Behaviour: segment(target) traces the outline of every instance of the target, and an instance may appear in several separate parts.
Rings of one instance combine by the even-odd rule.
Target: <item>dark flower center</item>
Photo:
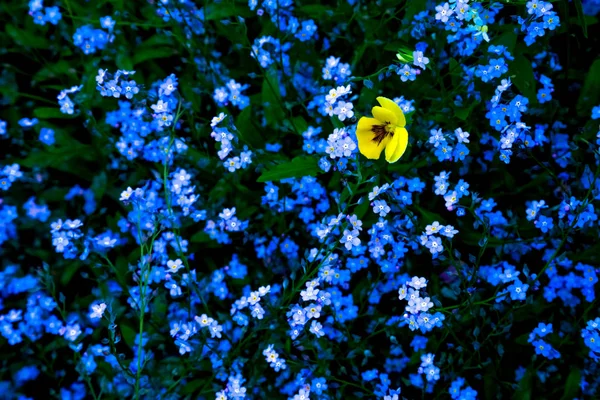
[[[387,123],[384,125],[372,125],[371,131],[375,134],[375,135],[372,140],[372,141],[377,143],[379,145],[388,135],[393,136],[393,131],[390,127],[389,122],[385,122]]]

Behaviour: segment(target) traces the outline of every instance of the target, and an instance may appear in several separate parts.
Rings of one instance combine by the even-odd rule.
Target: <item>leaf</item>
[[[317,4],[302,5],[296,9],[299,15],[303,15],[309,17],[313,19],[321,19],[327,17],[331,17],[334,13],[331,7],[317,3]]]
[[[175,49],[166,47],[160,47],[158,48],[151,48],[140,51],[136,51],[132,62],[134,66],[148,60],[160,58],[167,58],[172,56],[178,52]]]
[[[77,263],[78,262],[74,262],[67,265],[67,266],[63,271],[60,280],[62,285],[64,286],[68,285],[77,270],[80,268],[81,264]]]
[[[362,219],[366,214],[369,209],[370,203],[367,201],[363,201],[362,203],[358,205],[355,209],[355,213],[359,219]]]
[[[295,131],[298,131],[299,133],[303,133],[308,130],[308,126],[309,126],[305,119],[301,116],[297,116],[292,118],[292,123],[295,127]]]
[[[65,139],[65,144],[62,146],[52,146],[39,151],[33,151],[24,159],[19,162],[22,166],[30,168],[38,167],[42,168],[47,167],[51,167],[68,171],[77,175],[87,170],[81,164],[77,170],[72,170],[72,166],[67,163],[74,159],[94,160],[97,155],[91,146],[82,144],[76,140],[71,140]]]
[[[331,119],[334,128],[341,129],[345,127],[344,123],[336,116],[333,116]]]
[[[288,162],[277,165],[271,169],[262,173],[262,175],[258,178],[257,182],[262,182],[277,181],[288,178],[297,178],[305,176],[315,176],[323,171],[318,166],[318,161],[316,158],[307,156],[299,156]]]
[[[476,102],[472,102],[466,107],[456,107],[455,110],[455,116],[460,119],[464,121],[467,120],[473,109],[478,103]]]
[[[60,108],[46,107],[40,107],[33,110],[34,116],[40,119],[54,119],[52,118],[61,119],[68,119],[76,117],[74,114],[67,114],[60,112]]]
[[[128,70],[134,70],[133,65],[131,57],[130,58],[126,51],[120,51],[117,55],[115,62],[117,66],[119,69]]]
[[[494,368],[489,364],[486,368],[486,372],[484,376],[484,391],[486,399],[491,399],[495,398],[495,395],[497,391],[497,385],[496,381]]]
[[[49,64],[36,73],[32,79],[33,81],[40,82],[51,79],[55,78],[56,76],[74,74],[74,70],[69,62],[65,60],[61,60],[53,64]]]
[[[583,9],[581,0],[574,0],[574,4],[576,9],[578,21],[579,21],[579,25],[581,26],[583,34],[585,38],[588,38],[587,27],[587,25],[585,15]]]
[[[358,48],[355,53],[354,55],[351,64],[353,70],[357,64],[361,60],[363,55],[368,47],[369,47],[369,43],[365,42],[363,42]]]
[[[182,390],[184,394],[189,394],[193,393],[203,387],[205,383],[205,379],[195,379],[185,384],[185,385]]]
[[[205,20],[209,21],[212,20],[220,20],[232,17],[249,17],[253,15],[253,12],[247,7],[237,4],[233,3],[224,4],[220,2],[210,2],[205,9]]]
[[[405,11],[404,18],[405,19],[410,21],[417,14],[422,11],[425,11],[427,8],[427,1],[423,0],[412,0],[409,2],[407,2],[407,6]]]
[[[596,105],[600,100],[600,58],[597,58],[592,64],[586,76],[577,104],[577,111],[580,116],[583,116],[589,113],[592,107]]]
[[[106,190],[107,183],[107,179],[106,174],[103,170],[102,172],[95,176],[92,181],[91,188],[93,192],[96,199],[99,200],[102,198]]]
[[[284,112],[280,103],[281,96],[280,87],[276,69],[272,69],[267,71],[262,86],[262,101],[264,108],[265,117],[270,124],[275,124],[283,120],[285,116]]]
[[[512,398],[515,400],[530,400],[531,396],[534,373],[529,367],[522,378],[519,382],[518,386]]]
[[[577,368],[572,368],[567,378],[564,391],[561,400],[570,400],[578,397],[580,391],[581,375],[581,371]]]
[[[121,333],[121,334],[126,344],[131,348],[133,348],[135,339],[136,333],[133,328],[127,325],[121,324],[119,325]]]
[[[16,43],[22,46],[41,49],[49,48],[50,43],[44,36],[31,31],[25,30],[20,29],[14,26],[9,24],[5,29],[7,33],[11,36]]]
[[[513,54],[517,41],[517,35],[514,31],[510,31],[498,36],[493,40],[492,39],[492,44],[497,46],[502,45],[506,47],[511,54]]]
[[[416,206],[417,211],[422,215],[424,222],[424,223],[429,224],[435,221],[442,223],[445,220],[439,214],[428,211],[418,206]]]
[[[252,147],[255,148],[263,147],[264,143],[264,139],[259,129],[258,129],[253,125],[252,120],[254,116],[252,112],[252,107],[253,106],[249,105],[243,109],[236,119],[235,125],[239,134],[239,137],[242,142],[246,143]]]
[[[528,337],[529,339],[529,334],[522,334],[515,339],[515,343],[524,346],[528,346],[529,344]]]
[[[515,60],[511,62],[510,67],[511,73],[513,74],[512,81],[524,96],[528,98],[530,102],[537,102],[536,97],[535,80],[531,61],[526,58],[521,52],[517,51],[518,55],[515,56]]]

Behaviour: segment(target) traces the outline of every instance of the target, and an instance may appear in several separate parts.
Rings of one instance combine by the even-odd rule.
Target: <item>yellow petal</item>
[[[402,127],[396,127],[394,134],[394,138],[397,142],[397,145],[393,153],[389,156],[386,148],[386,159],[389,163],[393,163],[397,161],[404,153],[407,147],[408,141],[408,133],[406,129]]]
[[[399,135],[393,134],[395,135],[391,136],[390,140],[385,149],[385,155],[386,161],[390,162],[391,157],[393,156],[399,144]]]
[[[401,108],[392,100],[385,97],[379,96],[381,97],[377,97],[377,101],[379,102],[382,107],[392,112],[396,115],[397,121],[396,125],[400,127],[405,127],[406,123],[405,117],[403,113]]]
[[[373,141],[374,135],[371,129],[373,125],[380,125],[381,123],[374,118],[362,117],[358,123],[356,132],[358,143],[358,147],[361,154],[370,159],[377,159],[380,157],[381,153],[390,140],[390,136],[383,139],[381,143],[378,144]]]
[[[357,131],[369,132],[373,135],[372,129],[373,125],[381,125],[381,122],[375,119],[376,118],[365,117],[361,117],[358,122],[357,127]]]
[[[376,120],[377,119],[381,123],[385,124],[389,124],[396,125],[397,119],[396,115],[391,111],[382,107],[376,106],[372,108],[372,113]]]

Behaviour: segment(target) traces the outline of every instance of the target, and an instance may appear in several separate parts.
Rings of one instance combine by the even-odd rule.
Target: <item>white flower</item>
[[[207,314],[201,314],[203,315],[199,317],[197,316],[195,317],[195,321],[202,327],[206,327],[210,325],[214,320],[206,315]]]
[[[313,287],[309,287],[305,290],[301,291],[301,296],[304,302],[305,301],[312,301],[317,299],[317,295],[319,291],[319,289],[314,289]]]
[[[421,277],[421,278],[414,276],[410,282],[407,282],[407,286],[408,285],[418,290],[427,286],[427,282],[425,278],[423,277]]]
[[[227,115],[221,112],[218,116],[212,118],[211,123],[211,127],[215,127],[219,123],[224,120],[224,119],[226,116]]]
[[[179,269],[183,268],[182,261],[179,259],[178,259],[174,261],[170,260],[167,263],[168,269],[169,267],[169,272],[175,273],[178,272]]]
[[[328,92],[330,93],[326,95],[325,98],[328,103],[332,105],[337,101],[338,95],[336,89],[332,89]]]
[[[92,310],[92,312],[89,317],[92,319],[97,319],[102,318],[103,314],[107,307],[108,306],[104,303],[100,303],[98,304],[94,304],[91,306]]]
[[[258,289],[258,292],[261,297],[265,295],[270,292],[270,285],[268,285],[265,287],[263,286]]]

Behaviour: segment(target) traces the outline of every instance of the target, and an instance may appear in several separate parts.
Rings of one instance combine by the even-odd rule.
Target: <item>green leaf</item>
[[[439,214],[425,210],[422,207],[416,206],[417,211],[421,214],[424,220],[424,223],[429,224],[435,221],[439,221],[441,224],[444,219]]]
[[[467,120],[473,109],[478,103],[476,102],[472,102],[466,107],[455,107],[455,116],[460,119],[464,121]]]
[[[277,165],[269,170],[265,171],[258,179],[257,182],[262,182],[277,181],[288,178],[297,178],[305,176],[315,176],[323,171],[318,167],[318,161],[316,158],[307,156],[299,156],[288,162]]]
[[[103,196],[106,190],[107,183],[107,179],[106,174],[103,170],[102,172],[94,177],[92,181],[91,188],[97,200],[100,200]]]
[[[262,86],[262,101],[264,108],[265,117],[269,124],[275,124],[284,120],[285,115],[280,102],[281,97],[279,80],[278,79],[276,70],[272,69],[267,71]]]
[[[334,10],[332,10],[330,6],[323,5],[318,3],[316,4],[302,5],[296,9],[299,15],[303,15],[309,17],[313,19],[320,19],[330,17],[334,14]]]
[[[597,58],[592,64],[586,76],[577,104],[577,111],[580,116],[583,116],[590,113],[591,108],[596,105],[600,100],[600,58]]]
[[[309,125],[306,121],[302,116],[297,116],[292,118],[292,123],[294,126],[296,131],[300,132],[298,133],[303,133],[308,130]]]
[[[581,375],[581,371],[577,368],[572,368],[567,378],[564,391],[561,400],[570,400],[578,397],[580,391]]]
[[[576,9],[577,15],[578,20],[583,32],[584,37],[588,39],[587,29],[587,25],[585,15],[583,11],[582,3],[581,0],[574,0],[574,4]]]
[[[74,118],[75,115],[66,114],[61,112],[60,108],[46,107],[42,107],[38,108],[35,108],[33,111],[34,116],[41,119],[53,119],[51,118],[63,119],[68,118],[66,119]]]
[[[525,97],[527,97],[531,103],[537,102],[536,97],[535,80],[531,61],[520,52],[518,51],[514,61],[511,62],[510,66],[510,70],[513,75],[512,81]]]
[[[193,393],[201,388],[205,385],[205,380],[203,379],[196,379],[186,383],[182,390],[183,390],[183,393],[188,394],[189,394]]]
[[[513,54],[517,41],[517,35],[514,31],[509,31],[497,36],[493,41],[492,39],[492,44],[497,46],[502,45],[506,47],[511,54]]]
[[[205,20],[209,21],[212,20],[219,20],[227,18],[239,16],[242,17],[249,17],[253,15],[253,12],[246,6],[240,4],[236,4],[232,2],[227,4],[223,4],[222,2],[209,2],[205,10]]]
[[[206,243],[211,241],[212,240],[209,235],[205,232],[204,231],[200,231],[191,236],[190,241],[193,243]]]
[[[365,200],[355,208],[355,213],[359,219],[362,219],[366,214],[369,209],[369,207],[370,205],[368,201]]]
[[[72,64],[65,60],[61,60],[52,64],[48,64],[34,75],[33,80],[37,82],[42,82],[46,80],[52,79],[60,75],[72,75],[76,72],[73,68]]]
[[[77,170],[73,170],[69,162],[78,159],[92,160],[98,156],[91,146],[82,144],[76,140],[70,140],[66,139],[64,145],[60,146],[52,146],[39,151],[33,151],[24,159],[19,162],[22,166],[30,168],[39,167],[53,167],[61,170],[65,170],[77,175],[86,170],[81,164]]]
[[[75,263],[71,263],[63,270],[62,275],[60,279],[62,285],[64,286],[68,285],[77,270],[80,268],[81,264],[74,262]]]
[[[341,129],[345,126],[343,122],[339,120],[340,119],[336,116],[333,116],[331,119],[332,123],[334,127],[334,128]]]
[[[453,87],[459,87],[463,79],[464,73],[460,63],[454,58],[450,58],[449,62],[449,66],[447,74],[450,76]]]
[[[512,398],[515,400],[529,400],[531,399],[533,380],[534,373],[531,368],[528,368],[522,378],[519,382],[518,386]]]
[[[529,336],[529,334],[524,334],[519,336],[515,339],[515,343],[524,346],[528,346],[529,344],[528,340]]]
[[[18,28],[14,26],[9,24],[5,29],[7,33],[11,36],[16,43],[22,46],[41,49],[49,48],[50,43],[44,36],[36,33],[32,31],[24,30]]]
[[[422,11],[425,11],[427,8],[427,1],[425,0],[412,0],[409,2],[407,2],[407,5],[404,16],[404,19],[409,21],[410,20],[417,14]]]
[[[352,60],[351,65],[353,69],[357,64],[361,60],[364,53],[369,46],[368,42],[363,42],[358,48],[355,53]]]
[[[133,63],[131,58],[128,53],[124,51],[120,51],[117,55],[115,62],[118,68],[121,69],[129,71],[134,69],[133,67]]]
[[[160,58],[167,58],[172,56],[178,52],[175,49],[166,47],[160,47],[156,48],[152,48],[146,49],[140,51],[136,51],[132,62],[134,66],[148,60]]]
[[[252,118],[256,117],[252,114],[252,106],[248,104],[236,118],[235,125],[238,131],[240,140],[245,143],[249,144],[251,147],[256,148],[263,147],[264,143],[264,139],[262,135],[260,130],[255,127],[252,122]]]
[[[497,386],[494,368],[493,368],[491,364],[485,368],[486,372],[484,376],[484,391],[486,399],[492,399],[496,397],[495,395],[497,391]]]
[[[135,345],[134,344],[136,333],[133,328],[127,325],[121,324],[119,326],[122,337],[126,344],[131,348]]]

